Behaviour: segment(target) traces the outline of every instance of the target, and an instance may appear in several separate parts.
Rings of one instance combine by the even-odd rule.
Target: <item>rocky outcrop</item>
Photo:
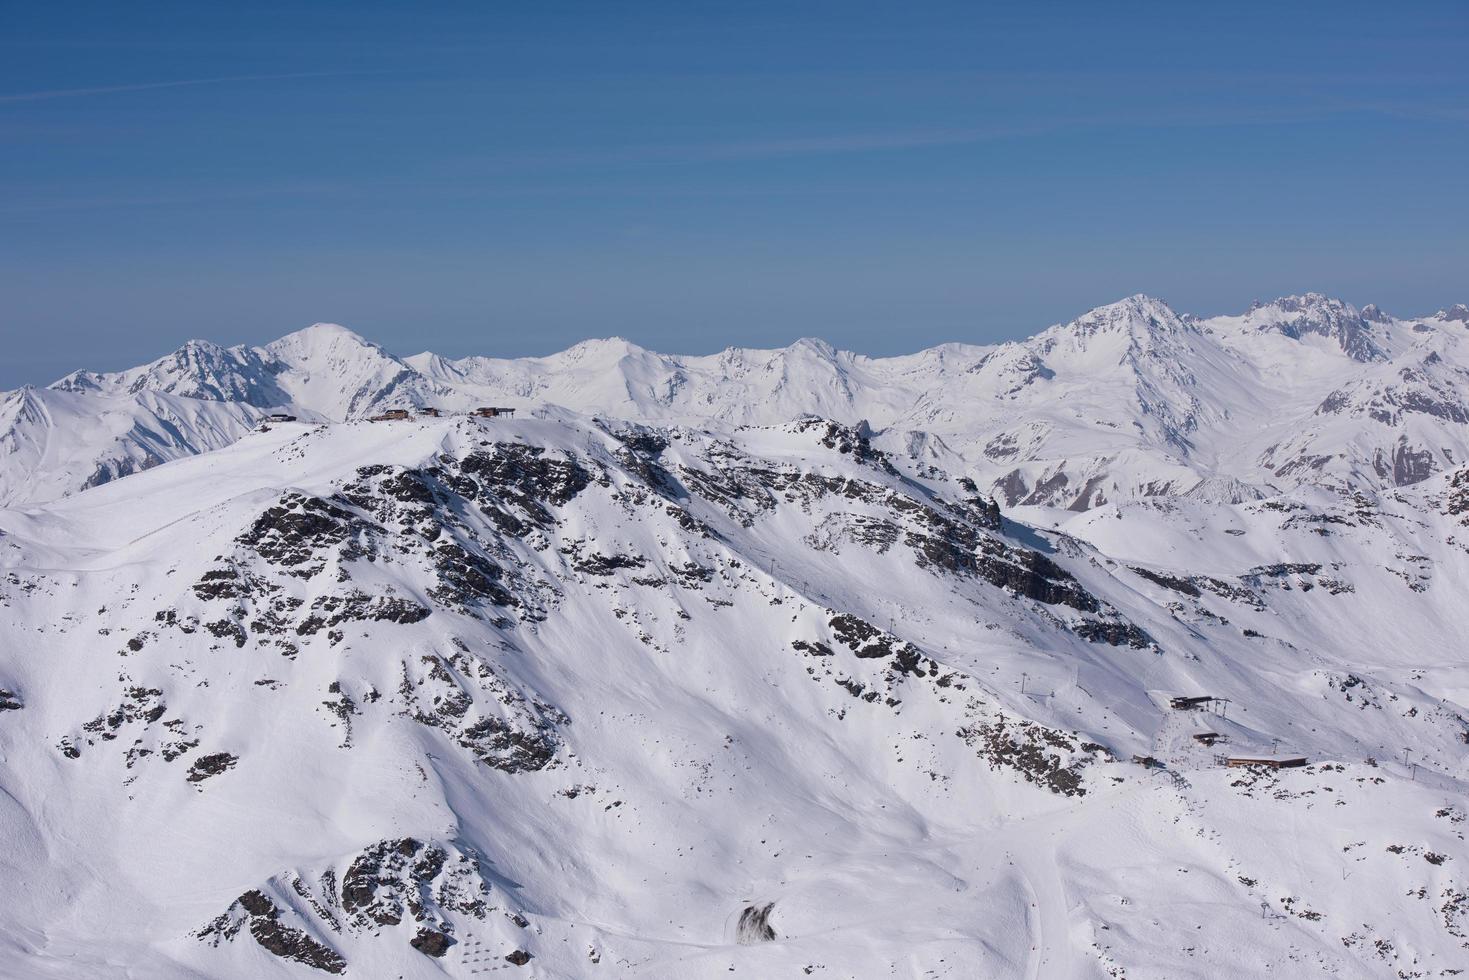
[[[245,931],[270,953],[332,974],[346,971],[348,962],[327,940],[333,934],[382,935],[385,930],[413,930],[401,939],[426,956],[441,957],[454,945],[455,919],[473,921],[486,919],[490,889],[481,875],[478,856],[451,843],[404,838],[378,841],[349,858],[341,874],[333,864],[308,877],[298,872],[287,872],[242,895],[222,914],[193,935],[214,946],[232,940]]]
[[[441,730],[480,763],[508,773],[536,771],[552,765],[562,742],[558,728],[571,722],[559,709],[526,695],[502,679],[488,663],[470,655],[465,649],[444,655],[426,654],[403,664],[399,695],[405,713],[420,723]]]
[[[1107,755],[1101,745],[1079,741],[1077,737],[1028,721],[1013,719],[1000,712],[984,712],[988,717],[959,729],[958,735],[995,769],[1008,769],[1018,773],[1026,780],[1061,796],[1083,796],[1086,792],[1083,782],[1084,771],[1098,757]],[[972,704],[971,711],[979,706]]]
[[[227,752],[219,752],[199,757],[191,766],[188,773],[187,782],[198,783],[218,775],[235,766],[238,761],[238,756]]]
[[[252,938],[265,950],[275,955],[330,974],[342,974],[347,967],[346,960],[335,950],[314,938],[305,930],[282,924],[280,910],[272,899],[259,890],[252,890],[241,895],[228,911],[196,934],[199,938],[215,945],[234,938],[242,929],[247,929]]]
[[[736,938],[740,945],[753,945],[776,940],[777,934],[769,921],[775,902],[747,906],[742,912],[737,925]]]

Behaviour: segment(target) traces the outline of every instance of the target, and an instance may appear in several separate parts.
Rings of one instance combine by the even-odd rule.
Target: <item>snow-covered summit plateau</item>
[[[785,349],[682,358],[607,339],[538,359],[396,357],[341,327],[317,325],[257,349],[195,342],[152,364],[0,396],[0,842],[0,975],[7,977],[875,977],[1026,978],[1449,977],[1469,969],[1469,666],[1460,647],[1469,630],[1469,412],[1464,308],[1408,320],[1312,294],[1257,304],[1242,316],[1198,319],[1137,295],[1016,343],[871,359],[805,340]]]

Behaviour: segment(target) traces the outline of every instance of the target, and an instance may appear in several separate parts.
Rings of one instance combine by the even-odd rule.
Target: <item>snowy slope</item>
[[[144,389],[134,393],[84,395],[76,391],[26,388],[0,395],[0,500],[16,503],[47,500],[123,477],[159,464],[229,445],[249,432],[264,413],[249,404],[230,401],[207,401]]]
[[[1465,741],[1469,675],[1453,643],[1469,626],[1458,583],[1469,579],[1469,471],[1380,491],[1314,486],[1231,504],[1212,493],[1103,502],[1082,513],[1035,504],[1001,512],[966,474],[882,450],[856,428],[814,417],[753,427],[652,425],[543,408],[522,419],[292,423],[41,506],[0,512],[0,833],[3,837],[0,956],[9,977],[763,976],[1038,977],[1442,976],[1469,959]],[[1209,332],[1181,318],[1144,337],[1127,309],[1037,344],[1058,367],[1097,358],[1148,382],[1148,450],[1217,424],[1200,383],[1235,362],[1169,366],[1176,351],[1208,351]],[[1306,768],[1222,768],[1217,756],[1307,758]],[[1175,695],[1227,697],[1211,710],[1171,711]],[[1208,730],[1227,739],[1209,749],[1190,736]]]

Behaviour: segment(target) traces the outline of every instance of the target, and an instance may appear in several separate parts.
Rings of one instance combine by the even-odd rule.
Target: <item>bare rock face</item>
[[[1302,296],[1283,297],[1268,303],[1256,302],[1246,314],[1259,319],[1262,323],[1288,337],[1299,339],[1308,335],[1317,335],[1334,341],[1348,357],[1363,362],[1386,360],[1386,355],[1374,336],[1373,325],[1382,319],[1380,310],[1369,317],[1343,301],[1327,297],[1317,293],[1309,293]]]
[[[422,654],[416,662],[404,662],[399,692],[406,713],[417,722],[442,730],[479,762],[510,774],[542,770],[553,764],[562,742],[558,729],[571,721],[556,708],[525,694],[498,676],[490,665],[458,649],[446,655]]]
[[[341,879],[341,905],[348,925],[366,929],[376,925],[395,925],[409,917],[420,923],[426,922],[442,931],[444,914],[451,911],[481,919],[486,914],[488,889],[472,856],[449,846],[406,838],[394,841],[382,841],[364,850],[349,864]]]
[[[238,757],[228,752],[219,752],[200,757],[191,765],[187,779],[190,783],[198,783],[224,772],[238,763]]]
[[[234,939],[244,928],[264,950],[280,957],[331,974],[343,974],[348,963],[337,951],[315,938],[304,929],[284,924],[281,910],[272,898],[258,890],[250,890],[241,895],[228,911],[196,933],[199,939],[215,944]]]
[[[447,934],[425,927],[420,928],[410,943],[415,949],[426,955],[437,958],[442,958],[455,941]]]
[[[245,930],[268,952],[333,974],[347,969],[346,959],[329,944],[332,935],[380,935],[385,929],[414,929],[404,940],[420,953],[439,959],[455,944],[453,918],[483,920],[488,913],[489,886],[480,875],[478,857],[452,844],[405,839],[379,841],[348,859],[341,874],[334,864],[310,875],[289,871],[244,894],[221,915],[193,935],[213,945],[233,940]]]
[[[1083,742],[1075,736],[1027,721],[1013,719],[1002,712],[987,710],[975,722],[959,730],[958,735],[994,767],[1012,770],[1030,782],[1061,796],[1084,796],[1087,792],[1083,781],[1086,768],[1096,761],[1107,759],[1107,753],[1100,744]]]
[[[774,941],[778,936],[769,921],[775,902],[747,906],[741,913],[737,926],[737,942],[742,945],[752,945]]]

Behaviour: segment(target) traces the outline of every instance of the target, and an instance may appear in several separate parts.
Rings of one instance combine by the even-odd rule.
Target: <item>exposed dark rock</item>
[[[203,628],[216,637],[232,639],[237,647],[242,647],[246,644],[248,636],[243,627],[238,623],[229,619],[220,619],[204,624]]]
[[[1469,521],[1469,495],[1469,468],[1461,468],[1453,474],[1449,481],[1449,490],[1445,502],[1445,513],[1450,516],[1463,517],[1465,521]]]
[[[455,942],[448,934],[424,927],[419,929],[415,936],[410,940],[410,945],[425,955],[438,958],[443,956]]]
[[[869,623],[853,615],[844,613],[832,616],[829,621],[829,625],[835,637],[844,644],[859,658],[884,658],[892,656],[895,651],[896,639]]]
[[[332,974],[342,974],[348,963],[339,953],[315,939],[303,930],[285,925],[280,921],[281,911],[270,897],[257,889],[243,893],[229,911],[197,933],[198,937],[216,943],[234,937],[246,924],[253,939],[263,948],[275,955]]]
[[[1020,470],[1016,469],[994,481],[993,488],[1004,500],[1007,506],[1014,506],[1026,497],[1030,489],[1024,475]]]
[[[460,745],[471,750],[480,761],[511,774],[543,769],[553,761],[560,744],[553,726],[543,723],[532,729],[517,728],[507,721],[494,717],[486,717],[464,729],[459,741]]]
[[[1034,486],[1026,497],[1018,503],[1029,505],[1051,505],[1061,502],[1061,494],[1070,484],[1069,478],[1062,468],[1052,473],[1042,477]]]
[[[519,949],[518,948],[503,958],[512,965],[521,966],[528,964],[533,957],[529,952]]]
[[[520,602],[504,585],[505,573],[496,563],[483,555],[468,550],[458,544],[443,543],[434,552],[434,566],[441,584],[430,590],[431,598],[454,607],[467,608],[484,601],[498,607],[521,606]]]
[[[238,757],[228,752],[220,752],[199,757],[190,767],[187,781],[197,783],[222,773],[231,768],[238,762]]]
[[[319,597],[312,603],[311,613],[295,630],[300,635],[311,635],[323,629],[351,622],[390,622],[402,624],[416,623],[428,617],[433,610],[397,596],[374,596],[358,590],[343,594],[330,594]]]
[[[1085,612],[1098,612],[1101,608],[1101,602],[1086,591],[1072,575],[1038,552],[1010,547],[993,538],[980,538],[981,555],[976,566],[977,573],[992,584],[1012,590],[1022,596],[1046,604],[1063,605]]]
[[[100,741],[111,741],[117,738],[124,726],[136,725],[147,729],[162,718],[167,709],[160,689],[137,685],[124,689],[121,701],[115,708],[81,725],[79,733],[61,740],[60,748],[68,758],[79,758],[82,747],[90,747]],[[148,753],[152,750],[141,750],[131,757],[130,763]],[[165,758],[175,746],[164,746]]]
[[[911,644],[900,640],[853,615],[844,613],[831,616],[829,624],[835,637],[852,651],[855,656],[865,659],[890,659],[892,668],[899,674],[920,673],[924,660],[920,651]]]
[[[1137,566],[1129,566],[1134,573],[1165,588],[1196,598],[1201,596],[1202,592],[1196,584],[1191,580],[1153,571]]]
[[[1269,326],[1285,336],[1298,340],[1309,333],[1333,339],[1349,357],[1361,362],[1385,360],[1387,356],[1374,339],[1371,322],[1347,304],[1315,293],[1302,296],[1282,297],[1267,304],[1259,302],[1254,303],[1248,312],[1252,314],[1265,306],[1289,315]]]
[[[218,599],[233,599],[241,596],[239,571],[232,567],[207,570],[201,577],[200,581],[193,586],[193,590],[198,597],[205,600]]]
[[[545,505],[565,506],[590,484],[591,478],[587,470],[575,460],[547,456],[544,449],[517,443],[497,443],[487,451],[471,453],[458,462],[458,471],[478,482],[481,501],[486,496],[496,497],[515,506],[537,524],[547,526],[554,522]]]
[[[892,465],[887,455],[871,446],[866,422],[857,426],[847,426],[829,419],[808,417],[793,424],[797,432],[816,431],[821,445],[845,455],[851,455],[856,460],[873,465],[887,473],[896,475],[897,471]]]
[[[404,663],[400,694],[406,702],[405,709],[417,722],[441,729],[480,762],[506,772],[516,773],[540,770],[552,764],[562,743],[556,725],[570,722],[560,711],[539,701],[531,701],[503,681],[488,664],[461,650],[446,657],[422,655],[416,664]]]
[[[323,552],[335,550],[346,560],[374,552],[369,542],[372,534],[380,529],[337,502],[293,492],[282,495],[278,504],[269,508],[236,540],[272,564],[300,577],[312,577],[324,567]]]
[[[687,562],[680,566],[670,566],[669,571],[678,579],[680,584],[685,588],[698,589],[701,583],[707,583],[713,580],[715,574],[714,569],[698,565],[694,562]]]
[[[593,553],[584,555],[582,546],[584,542],[574,541],[563,547],[562,552],[570,557],[572,567],[579,572],[601,577],[610,576],[620,569],[640,569],[646,566],[646,560],[643,556],[618,554],[608,555]]]
[[[362,851],[351,863],[341,880],[341,906],[349,924],[357,928],[394,925],[409,917],[431,931],[445,933],[449,931],[442,914],[450,910],[482,919],[487,912],[485,900],[488,890],[473,859],[458,851],[451,854],[443,845],[407,838],[381,841]]]
[[[1409,485],[1423,481],[1433,474],[1437,468],[1434,455],[1429,449],[1412,447],[1407,442],[1407,436],[1402,436],[1394,447],[1389,461],[1383,461],[1380,452],[1375,462],[1378,472],[1385,476],[1390,475],[1393,484],[1399,486]]]
[[[1013,722],[1001,713],[992,720],[961,728],[957,733],[966,743],[977,748],[980,755],[997,768],[1009,768],[1021,774],[1027,780],[1062,796],[1082,796],[1087,792],[1082,784],[1083,770],[1092,762],[1092,755],[1106,751],[1093,743],[1078,744],[1075,739],[1062,733],[1028,721]]]
[[[13,710],[19,710],[25,706],[18,693],[8,689],[0,688],[0,711]]]
[[[745,908],[742,912],[738,922],[736,934],[737,942],[742,945],[752,945],[773,941],[777,938],[777,934],[769,922],[769,918],[773,910],[774,902],[761,905],[752,905]]]
[[[1118,646],[1126,646],[1136,649],[1142,649],[1154,645],[1154,639],[1146,632],[1132,623],[1097,620],[1086,620],[1071,626],[1073,632],[1090,642],[1098,642]]]

